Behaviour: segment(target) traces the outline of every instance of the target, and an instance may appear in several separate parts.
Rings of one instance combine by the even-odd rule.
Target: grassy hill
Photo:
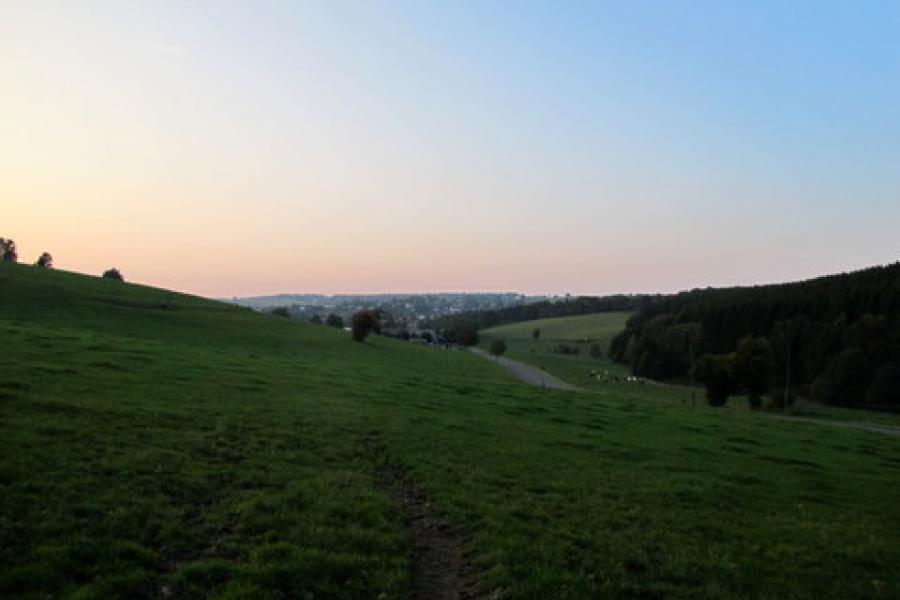
[[[487,350],[491,340],[497,338],[503,339],[507,345],[505,356],[536,366],[564,380],[586,389],[609,389],[591,375],[591,371],[606,371],[621,376],[628,375],[629,369],[608,359],[608,350],[611,340],[625,328],[625,324],[632,312],[606,312],[594,314],[542,319],[493,327],[480,332],[480,345]],[[578,354],[563,354],[559,352],[561,344],[577,350]],[[591,355],[590,350],[595,343],[602,355],[597,357]],[[540,330],[540,335],[536,340],[532,334],[536,328]]]
[[[380,338],[356,345],[345,333],[166,291],[18,265],[0,265],[0,335],[4,349],[0,372],[0,597],[65,597],[402,598],[410,591],[408,533],[397,509],[378,483],[378,466],[386,459],[401,464],[445,514],[469,533],[471,555],[481,570],[484,588],[504,598],[748,598],[887,598],[900,596],[897,566],[900,562],[900,439],[780,420],[733,409],[716,410],[638,396],[626,389],[584,394],[528,389],[488,362],[463,352],[424,348]]]

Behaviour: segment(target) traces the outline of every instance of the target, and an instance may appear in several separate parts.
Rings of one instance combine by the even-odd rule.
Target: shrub
[[[323,321],[320,315],[314,315],[308,320],[312,323],[318,325],[323,323]]]
[[[490,353],[497,357],[503,354],[506,350],[506,345],[503,339],[496,338],[491,341],[489,347]]]
[[[276,307],[271,310],[271,314],[281,317],[286,318],[290,318],[290,314],[287,307]]]
[[[590,346],[589,355],[594,359],[598,360],[603,358],[603,351],[598,344],[595,343]]]
[[[344,322],[342,318],[338,315],[332,313],[327,316],[325,323],[329,326],[337,328],[343,328]]]
[[[108,279],[119,281],[124,281],[124,278],[120,271],[116,268],[111,268],[103,272],[102,277]]]

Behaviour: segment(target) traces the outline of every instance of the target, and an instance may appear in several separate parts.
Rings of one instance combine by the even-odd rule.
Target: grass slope
[[[16,265],[0,265],[0,335],[5,352],[0,368],[0,597],[208,597],[244,598],[403,597],[409,589],[407,535],[396,509],[376,485],[376,467],[384,455],[404,465],[439,507],[471,533],[473,554],[483,569],[486,586],[505,598],[748,598],[898,598],[900,442],[887,436],[778,421],[739,411],[683,406],[632,387],[589,394],[544,391],[523,386],[492,364],[467,353],[424,348],[382,338],[356,345],[342,332],[154,289]]]
[[[628,374],[627,368],[613,362],[607,356],[609,345],[613,337],[624,329],[625,323],[632,313],[623,311],[544,319],[498,326],[480,331],[481,346],[487,350],[492,339],[499,338],[507,343],[506,356],[538,367],[566,381],[585,389],[607,389],[608,387],[590,376],[591,370],[606,371],[622,376]],[[579,354],[563,355],[555,351],[561,343],[579,349]],[[601,359],[591,357],[589,351],[592,344],[597,344],[603,353]],[[540,336],[536,341],[532,334],[536,328],[540,329]]]

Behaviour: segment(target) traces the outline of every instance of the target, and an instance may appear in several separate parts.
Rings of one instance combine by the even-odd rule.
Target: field
[[[552,392],[522,385],[492,363],[464,352],[428,348],[376,337],[357,345],[344,332],[160,290],[18,265],[0,265],[0,334],[5,352],[0,368],[0,597],[404,598],[411,591],[409,534],[395,504],[379,482],[379,468],[386,460],[401,467],[466,534],[485,591],[497,598],[900,598],[900,439],[871,433],[783,421],[737,409],[716,410],[684,402],[675,389],[611,385],[589,393]],[[599,320],[590,337],[610,336],[616,324]],[[507,336],[513,358],[533,342]],[[552,343],[553,328],[544,324],[540,345]]]
[[[507,345],[505,356],[533,365],[581,388],[588,389],[608,389],[603,381],[591,376],[591,372],[606,372],[621,378],[628,374],[627,369],[608,358],[608,347],[613,337],[624,329],[625,323],[632,313],[624,312],[611,312],[567,317],[544,319],[489,328],[480,332],[480,346],[487,350],[491,340],[498,338],[503,339]],[[563,354],[558,351],[562,343],[576,350],[578,354]],[[603,355],[599,357],[591,356],[590,349],[595,343]],[[540,330],[540,335],[536,340],[532,334],[536,328]]]

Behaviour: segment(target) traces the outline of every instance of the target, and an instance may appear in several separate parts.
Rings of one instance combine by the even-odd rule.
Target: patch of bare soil
[[[411,538],[412,588],[410,598],[414,600],[465,600],[487,598],[479,584],[477,569],[468,557],[466,549],[468,540],[465,535],[446,518],[435,511],[427,495],[415,483],[401,466],[387,461],[379,467],[378,474],[380,486],[396,505],[401,513]]]

